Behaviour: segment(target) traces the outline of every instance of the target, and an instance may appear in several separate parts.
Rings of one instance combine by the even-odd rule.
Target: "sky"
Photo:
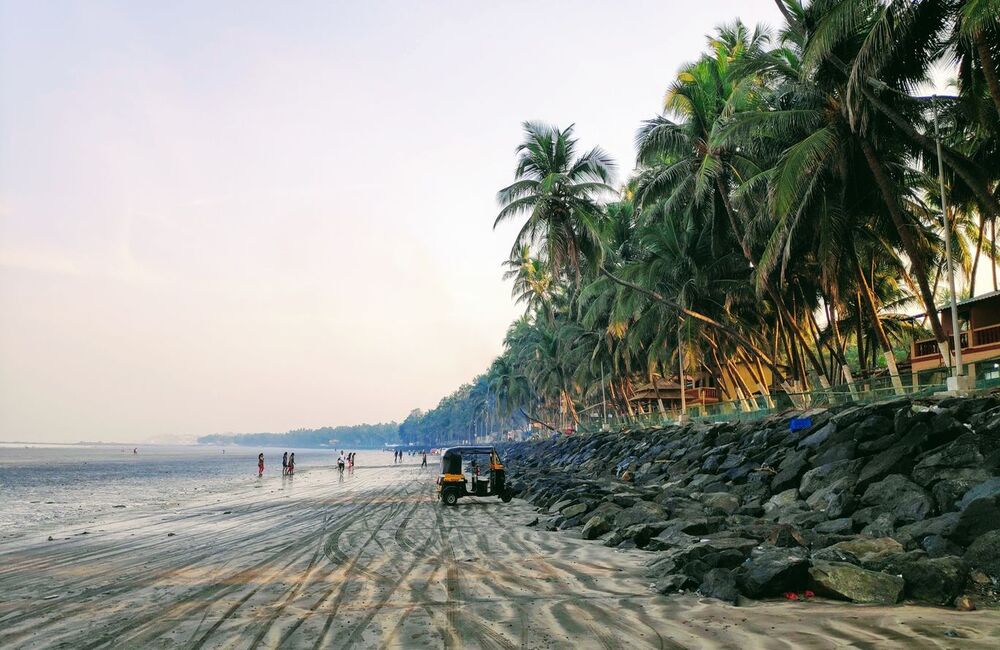
[[[427,408],[486,368],[500,351],[506,327],[520,313],[501,274],[518,222],[493,230],[496,191],[511,181],[522,120],[538,120],[563,126],[574,123],[582,146],[602,145],[619,163],[623,177],[633,166],[633,136],[640,122],[659,112],[667,85],[680,66],[698,56],[712,27],[740,16],[746,23],[779,23],[773,1],[456,2],[50,2],[0,0],[0,441],[144,441],[231,431],[267,431],[403,419],[412,408]]]

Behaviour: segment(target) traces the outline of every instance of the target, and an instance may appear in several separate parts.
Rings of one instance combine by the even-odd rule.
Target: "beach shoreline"
[[[115,513],[86,535],[71,527],[52,542],[29,535],[0,543],[0,645],[6,648],[71,647],[359,647],[553,648],[558,647],[842,647],[847,644],[886,647],[990,647],[1000,633],[1000,611],[967,612],[916,606],[862,607],[830,602],[758,602],[742,608],[691,595],[663,596],[654,593],[644,573],[649,554],[636,550],[620,551],[561,532],[549,532],[526,526],[537,514],[521,499],[505,505],[494,499],[470,499],[446,509],[435,500],[435,471],[410,464],[360,467],[340,483],[335,468],[315,467],[291,480],[244,481],[229,491],[146,514]]]

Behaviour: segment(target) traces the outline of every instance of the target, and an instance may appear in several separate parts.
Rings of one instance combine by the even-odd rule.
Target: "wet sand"
[[[362,466],[340,483],[335,469],[311,468],[289,481],[276,477],[247,481],[231,490],[163,510],[119,513],[87,527],[66,528],[48,538],[28,535],[0,543],[0,648],[134,648],[385,648],[408,647],[481,648],[997,648],[1000,637],[1000,611],[967,612],[915,606],[852,606],[828,601],[759,603],[740,608],[693,596],[660,596],[651,591],[643,566],[652,556],[644,551],[619,551],[563,533],[541,531],[525,526],[536,514],[523,501],[504,504],[495,499],[468,499],[448,510],[435,501],[434,469]]]

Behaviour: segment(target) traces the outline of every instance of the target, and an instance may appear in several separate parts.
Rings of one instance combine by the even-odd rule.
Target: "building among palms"
[[[963,363],[968,365],[967,372],[970,376],[991,379],[1000,379],[1000,291],[994,291],[958,302],[958,323]],[[918,376],[932,370],[947,367],[950,362],[946,363],[934,338],[913,340],[911,347],[911,358],[914,383],[919,383]],[[939,316],[948,337],[949,344],[953,341],[954,330],[949,306],[939,309]]]

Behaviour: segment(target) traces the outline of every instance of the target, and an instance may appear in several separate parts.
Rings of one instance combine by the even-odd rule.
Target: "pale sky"
[[[576,125],[583,146],[603,145],[619,162],[624,176],[633,164],[632,138],[641,120],[658,112],[666,86],[681,64],[698,57],[713,26],[740,16],[746,22],[779,23],[773,1],[472,2],[59,2],[0,0],[0,440],[65,442],[83,440],[127,441],[232,431],[272,431],[403,418],[414,407],[428,408],[488,366],[518,308],[500,274],[517,224],[492,232],[496,191],[511,180],[523,119]]]

